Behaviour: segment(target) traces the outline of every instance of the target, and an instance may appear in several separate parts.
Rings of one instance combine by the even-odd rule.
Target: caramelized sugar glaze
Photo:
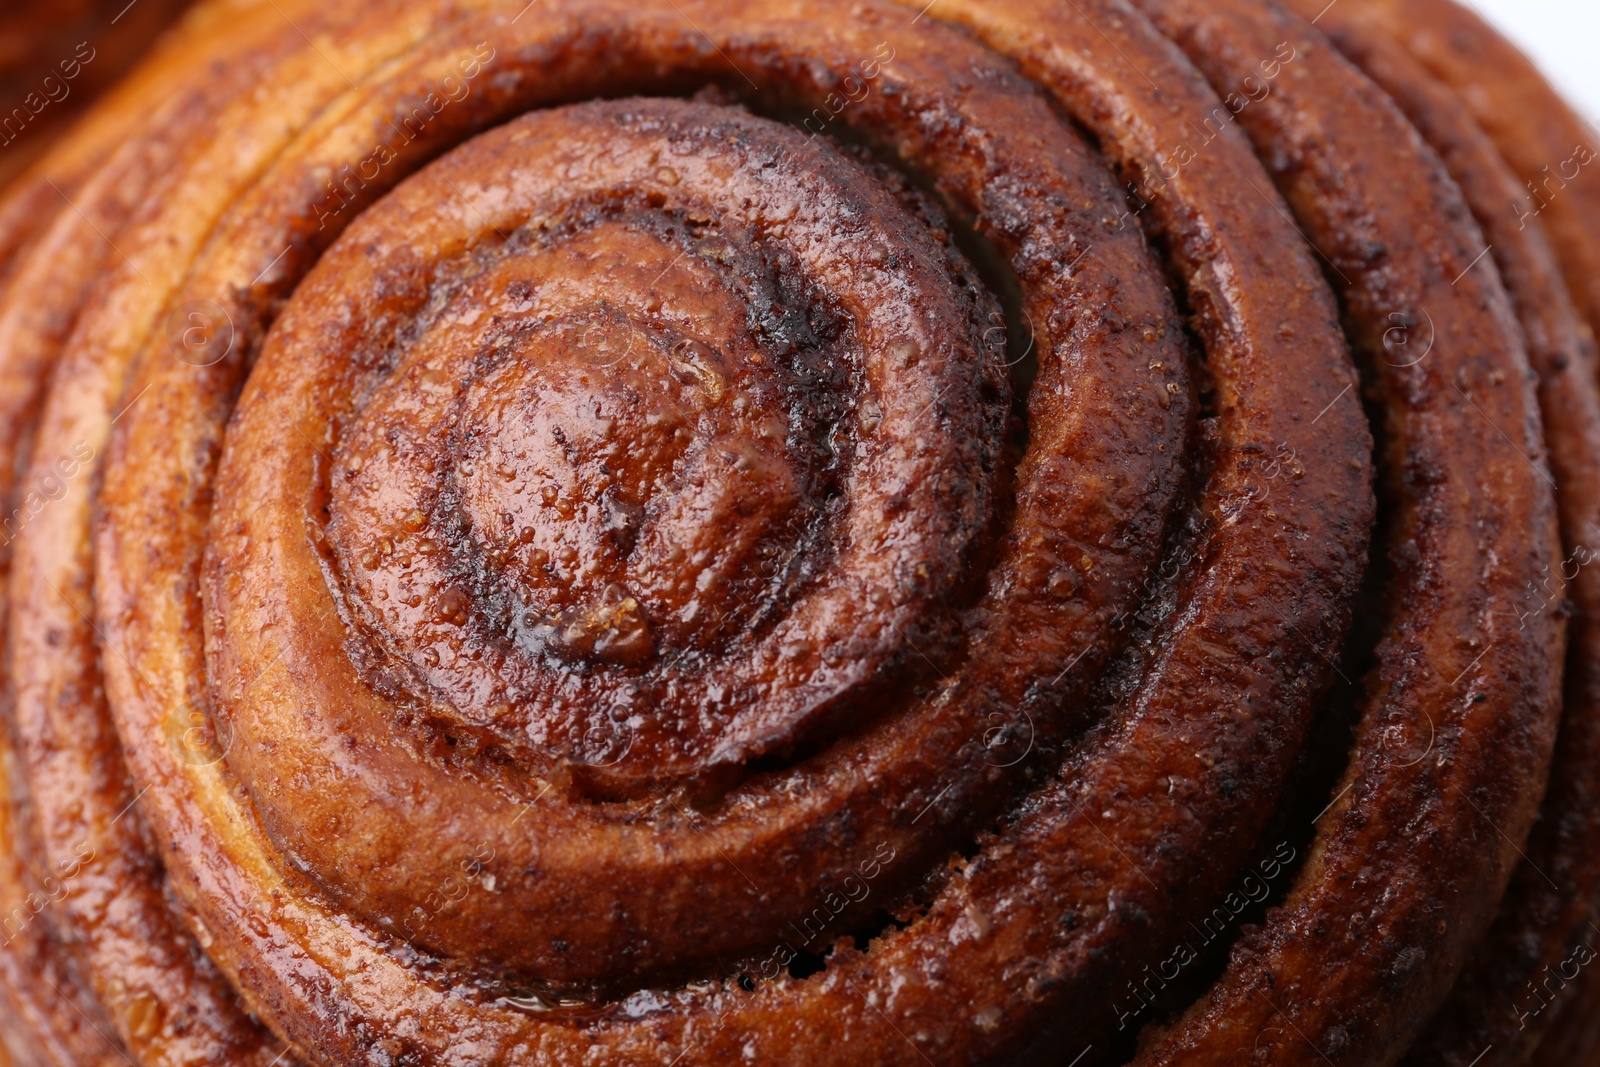
[[[940,0],[938,4],[685,0],[326,4],[206,2],[0,202],[0,466],[8,495],[0,883],[4,1047],[19,1064],[1397,1064],[1582,1063],[1592,1053],[1600,687],[1599,453],[1600,194],[1584,127],[1510,47],[1449,2],[1203,0]]]

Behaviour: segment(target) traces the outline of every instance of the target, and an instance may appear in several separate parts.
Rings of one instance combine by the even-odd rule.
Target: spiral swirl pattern
[[[1578,122],[1508,46],[1450,2],[1263,0],[824,0],[463,0],[453,3],[210,0],[0,201],[0,466],[7,490],[0,983],[6,1050],[20,1064],[1202,1064],[1582,1063],[1600,1041],[1584,1009],[1600,838],[1596,538],[1599,534],[1599,187],[1583,169],[1541,188],[1539,170],[1587,151]]]

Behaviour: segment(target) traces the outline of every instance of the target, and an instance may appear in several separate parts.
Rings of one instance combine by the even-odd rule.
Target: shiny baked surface
[[[1509,45],[1449,1],[1099,0],[410,2],[205,2],[0,201],[0,466],[7,495],[4,773],[11,802],[0,807],[0,1035],[19,1064],[1202,1064],[1583,1064],[1594,1048],[1591,908],[1599,883],[1596,585],[1600,200],[1583,127]]]

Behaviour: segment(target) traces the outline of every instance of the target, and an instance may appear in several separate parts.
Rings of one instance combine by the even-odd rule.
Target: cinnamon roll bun
[[[0,198],[0,469],[6,512],[0,831],[0,1036],[22,1065],[845,1064],[1581,1064],[1591,1055],[1600,728],[1599,214],[1585,128],[1511,47],[1450,0],[1009,0],[534,0],[203,1]]]

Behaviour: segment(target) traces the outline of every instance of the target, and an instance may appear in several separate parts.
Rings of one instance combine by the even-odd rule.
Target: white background
[[[1600,121],[1600,0],[1464,0],[1530,56],[1587,121]]]

